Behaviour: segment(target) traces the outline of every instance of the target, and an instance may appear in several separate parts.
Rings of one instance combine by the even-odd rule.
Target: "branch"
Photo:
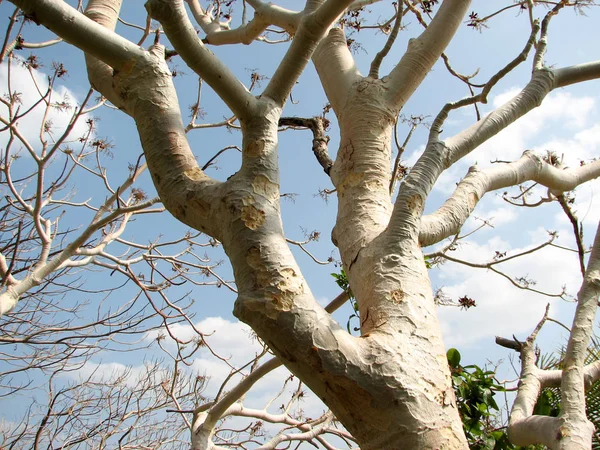
[[[398,118],[396,121],[394,128],[394,141],[396,146],[397,152],[392,171],[392,174],[389,186],[390,197],[394,195],[395,185],[401,174],[401,168],[406,171],[406,168],[401,167],[401,159],[408,144],[413,134],[422,120],[422,118],[412,118],[412,116],[410,120],[411,124],[411,127],[404,141],[401,146],[398,140]]]
[[[77,253],[77,251],[93,234],[122,215],[127,215],[156,203],[158,199],[153,200],[137,205],[117,209],[100,220],[92,222],[82,233],[61,251],[58,255],[48,262],[37,267],[24,279],[16,284],[7,287],[6,291],[0,294],[0,316],[10,312],[16,305],[22,295],[34,287],[40,285],[45,278],[61,268],[72,265],[74,266],[83,265],[76,262],[70,264],[68,260]],[[117,236],[124,230],[122,229],[115,235]]]
[[[372,78],[379,78],[379,71],[381,64],[391,49],[397,37],[400,27],[402,21],[403,13],[403,2],[400,2],[396,10],[395,21],[394,25],[383,48],[377,53],[375,57],[371,63],[370,70],[368,76]]]
[[[600,61],[595,61],[571,66],[554,70],[555,82],[555,88],[564,87],[573,84],[592,80],[600,78]]]
[[[282,365],[282,362],[277,357],[273,357],[255,369],[222,398],[218,402],[200,406],[194,410],[194,416],[193,423],[195,424],[193,432],[194,436],[202,434],[207,435],[211,435],[215,427],[225,414],[232,414],[231,407],[243,397],[251,388],[255,383],[269,373]],[[326,311],[331,314],[345,303],[349,297],[345,291],[340,294],[325,307]]]
[[[327,0],[315,11],[304,16],[300,23],[296,35],[284,57],[264,91],[263,96],[270,98],[279,106],[283,106],[293,87],[315,51],[319,43],[329,29],[331,25],[345,10],[352,0]]]
[[[420,204],[424,202],[442,172],[528,112],[540,105],[549,92],[558,86],[557,81],[564,73],[574,73],[562,79],[561,83],[567,83],[566,79],[582,81],[600,77],[600,64],[591,63],[595,68],[584,69],[585,76],[574,66],[562,69],[552,69],[544,68],[534,72],[530,82],[512,99],[460,133],[444,141],[438,141],[435,135],[431,136],[426,149],[415,165],[407,178],[408,183],[403,183],[407,190],[403,196],[398,196],[392,220],[397,224],[406,218],[406,212],[402,204],[406,204],[406,199],[416,194],[420,199]],[[582,173],[583,179],[576,183],[570,177],[550,175],[556,171],[543,169],[535,180],[559,192],[564,192],[585,181],[596,176],[587,177]],[[445,237],[456,233],[467,217],[463,208],[463,212],[456,211],[460,216],[451,220],[454,225],[453,231],[440,233]],[[432,242],[429,237],[423,236],[422,246],[439,241],[436,236]],[[474,195],[471,200],[475,205],[481,197]],[[414,185],[419,187],[419,193],[414,192]],[[423,230],[428,233],[426,225]],[[464,208],[468,203],[463,203]],[[436,129],[432,128],[432,134]],[[408,191],[409,186],[412,190]]]
[[[325,129],[329,126],[329,121],[322,117],[316,117],[308,119],[295,117],[282,117],[279,121],[279,126],[286,126],[307,128],[311,130],[313,134],[313,144],[312,149],[314,154],[325,173],[329,175],[333,162],[328,153],[329,136],[325,135]]]
[[[388,103],[392,109],[400,110],[413,93],[421,83],[452,39],[466,14],[470,4],[470,0],[445,0],[427,29],[417,38],[410,41],[406,52],[396,66],[389,75]]]
[[[548,293],[531,287],[534,283],[525,277],[513,278],[503,272],[495,267],[509,261],[523,256],[532,254],[547,246],[551,246],[557,235],[553,232],[549,240],[537,246],[507,257],[497,258],[485,263],[476,263],[449,256],[446,252],[452,248],[456,248],[456,241],[465,237],[460,237],[456,236],[451,244],[441,251],[427,255],[428,258],[441,258],[456,263],[465,265],[469,267],[485,269],[489,270],[503,277],[507,280],[514,286],[520,289],[529,291],[541,295],[558,298],[564,298],[565,294],[564,288],[560,293]]]
[[[346,37],[343,30],[336,28],[332,28],[327,36],[322,40],[313,56],[313,60],[322,85],[329,100],[334,110],[338,114],[343,106],[351,86],[362,78],[347,44]]]
[[[91,54],[85,52],[85,58],[89,81],[91,85],[114,105],[125,111],[126,109],[123,100],[115,91],[113,84],[113,78],[114,72],[110,65]],[[114,32],[119,16],[122,0],[89,0],[85,10],[86,16],[110,32]]]
[[[583,229],[578,219],[573,211],[569,205],[567,200],[563,194],[561,194],[556,197],[563,211],[569,220],[573,228],[573,232],[577,247],[577,251],[579,262],[581,274],[585,277],[585,250],[583,240]]]
[[[122,71],[129,62],[144,55],[143,50],[133,43],[123,38],[91,20],[64,2],[59,2],[52,0],[10,0],[26,14],[68,42],[108,64],[115,69]]]
[[[145,5],[152,18],[159,21],[163,27],[166,34],[174,48],[190,68],[209,84],[212,88],[241,121],[250,118],[255,107],[256,99],[223,62],[218,59],[202,42],[198,37],[194,28],[189,20],[182,0],[169,1],[165,0],[149,0]]]
[[[445,141],[446,153],[445,157],[444,168],[450,167],[454,163],[536,107],[540,106],[545,97],[555,88],[600,77],[600,63],[591,63],[558,69],[551,69],[545,68],[534,72],[530,82],[515,97],[486,116],[465,130]]]
[[[443,124],[447,117],[450,111],[472,104],[476,105],[479,102],[486,104],[488,95],[494,86],[503,78],[519,65],[526,60],[528,55],[535,43],[535,38],[539,30],[539,26],[536,21],[533,26],[525,47],[516,57],[489,79],[482,88],[480,93],[455,102],[450,102],[445,105],[437,116],[432,125],[430,135],[430,139],[437,139],[441,133]],[[480,121],[479,113],[477,111],[477,117]],[[472,87],[469,83],[469,88],[472,89]],[[459,76],[463,81],[465,79]]]
[[[186,0],[197,22],[206,34],[205,43],[212,45],[221,45],[241,43],[248,45],[255,40],[260,40],[260,35],[271,25],[278,26],[290,34],[294,34],[298,26],[301,17],[301,13],[289,10],[270,3],[264,3],[260,1],[247,2],[256,10],[253,19],[249,22],[234,29],[229,29],[228,25],[222,25],[210,14],[202,9],[198,0]]]
[[[573,446],[563,448],[589,448],[594,430],[594,426],[587,418],[586,413],[585,388],[584,384],[585,360],[593,332],[593,326],[600,296],[600,225],[599,223],[581,289],[578,294],[577,306],[564,359],[564,366],[561,387],[561,412],[560,417],[565,419],[567,429],[563,437]]]
[[[545,416],[534,416],[533,411],[542,388],[541,379],[542,370],[536,367],[535,338],[548,317],[549,305],[547,305],[544,316],[529,337],[523,342],[518,342],[515,337],[514,342],[501,338],[496,338],[496,343],[504,347],[514,349],[520,353],[522,363],[519,386],[516,398],[511,411],[508,428],[509,438],[512,443],[523,446],[540,443],[550,446],[555,442],[551,434],[557,424],[557,418]]]
[[[275,449],[281,442],[292,441],[309,441],[321,434],[327,429],[334,418],[332,413],[328,412],[322,417],[304,426],[308,429],[301,433],[289,433],[291,434],[280,433],[264,444],[259,448],[262,450],[268,450]]]
[[[422,217],[419,238],[420,242],[423,247],[431,245],[457,233],[468,218],[480,200],[487,192],[519,184],[531,180],[549,188],[553,192],[559,193],[571,190],[583,183],[600,176],[600,160],[583,166],[562,170],[554,167],[539,156],[530,151],[526,151],[518,161],[497,166],[481,172],[476,166],[471,167],[468,174],[458,185],[455,191],[438,210],[429,215]]]
[[[588,419],[586,413],[585,390],[599,375],[600,364],[595,363],[586,367],[585,362],[593,330],[593,324],[600,295],[600,224],[599,224],[582,286],[578,294],[577,307],[563,363],[564,367],[562,371],[544,371],[537,368],[534,344],[535,338],[547,318],[548,308],[543,319],[524,343],[497,338],[496,342],[500,345],[517,350],[521,353],[522,368],[517,396],[511,413],[508,431],[511,442],[520,446],[541,443],[551,448],[564,449],[579,449],[590,448],[595,426]],[[550,417],[534,416],[533,411],[542,387],[552,384],[556,385],[560,377],[561,411],[557,418]]]

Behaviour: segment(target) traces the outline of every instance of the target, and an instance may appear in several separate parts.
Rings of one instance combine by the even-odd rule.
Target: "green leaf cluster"
[[[337,285],[343,290],[348,293],[349,299],[354,312],[349,317],[347,323],[347,331],[350,333],[359,331],[361,327],[351,327],[351,323],[354,318],[360,325],[360,316],[358,304],[350,288],[348,277],[343,268],[342,268],[339,273],[331,273],[331,275],[335,280]]]
[[[523,448],[511,444],[508,439],[505,427],[498,423],[499,408],[494,397],[499,392],[504,392],[505,388],[496,382],[494,371],[483,369],[476,365],[460,366],[461,356],[457,349],[452,348],[447,351],[448,362],[451,370],[452,382],[456,397],[458,410],[463,423],[463,427],[471,450],[518,450]],[[531,450],[537,447],[526,447]]]
[[[331,275],[335,280],[337,285],[343,290],[348,293],[348,294],[351,298],[355,298],[354,297],[351,291],[349,281],[344,269],[340,268],[340,273],[331,273]]]
[[[511,449],[516,448],[508,442],[504,428],[496,428],[494,424],[499,408],[494,398],[497,392],[504,392],[504,387],[496,383],[494,376],[496,372],[483,369],[475,365],[464,366],[460,365],[461,356],[458,350],[451,348],[447,353],[448,362],[451,368],[452,382],[457,401],[457,405],[463,424],[464,430],[468,440],[470,449],[477,450]]]

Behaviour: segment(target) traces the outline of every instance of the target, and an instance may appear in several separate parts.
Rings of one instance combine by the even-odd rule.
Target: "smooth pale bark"
[[[112,33],[118,0],[92,1],[92,11],[109,4],[98,16],[102,26],[74,12],[59,1],[12,0],[30,13],[39,12],[38,20],[114,70],[112,74],[102,66],[102,86],[135,121],[152,177],[163,203],[177,219],[220,240],[232,264],[238,292],[234,313],[251,326],[276,355],[331,408],[340,422],[355,436],[363,449],[465,449],[467,445],[457,411],[433,296],[419,241],[423,206],[435,181],[447,167],[539,103],[555,85],[552,71],[537,71],[530,84],[515,101],[446,142],[434,141],[403,183],[394,206],[389,195],[392,127],[401,108],[424,78],[452,38],[469,7],[469,0],[445,0],[427,30],[411,44],[389,76],[379,79],[359,75],[340,31],[333,30],[323,39],[337,16],[354,3],[348,0],[309,1],[296,29],[297,33],[285,57],[260,98],[255,98],[204,46],[186,17],[182,1],[150,0],[149,12],[161,21],[168,38],[192,69],[204,78],[240,118],[243,136],[241,169],[223,184],[209,178],[197,165],[186,138],[175,90],[164,57],[164,48],[156,44],[147,52]],[[293,86],[318,46],[314,61],[341,128],[340,148],[330,173],[338,195],[338,213],[333,239],[339,250],[360,309],[362,337],[353,337],[343,330],[315,300],[285,240],[280,216],[277,135],[282,108]],[[194,447],[211,449],[211,426],[194,435]],[[591,68],[582,68],[572,74],[563,72],[563,80],[590,78]],[[207,411],[197,411],[195,425],[210,418]]]
[[[112,67],[101,60],[87,53],[85,55],[88,78],[92,87],[103,94],[111,103],[118,107],[124,108],[125,106],[121,98],[117,95],[112,87],[112,78],[114,71]],[[100,25],[107,30],[114,31],[122,4],[122,0],[89,0],[85,10],[85,15]]]
[[[426,30],[417,38],[410,40],[406,51],[399,62],[389,75],[390,83],[387,98],[390,107],[400,110],[419,86],[454,36],[458,28],[462,23],[472,0],[445,0],[440,7]]]
[[[422,218],[419,241],[423,247],[428,246],[438,242],[459,232],[464,223],[468,219],[478,203],[486,193],[507,187],[521,184],[527,181],[534,181],[548,188],[553,193],[560,193],[572,190],[578,186],[592,179],[600,177],[600,160],[581,166],[563,170],[554,167],[537,154],[527,150],[523,155],[521,159],[513,163],[499,164],[487,170],[480,170],[475,166],[471,167],[468,174],[457,186],[454,192],[438,210],[433,213]]]
[[[452,137],[445,140],[446,153],[444,155],[444,169],[449,167],[470,152],[533,109],[539,106],[551,90],[555,88],[555,76],[553,70],[544,68],[535,72],[527,86],[512,99],[463,131]]]
[[[512,99],[458,134],[444,140],[439,140],[439,130],[447,116],[447,111],[437,118],[424,152],[405,181],[404,186],[418,185],[423,188],[418,204],[425,199],[442,172],[508,126],[541,104],[545,98],[553,89],[577,82],[600,78],[600,63],[590,63],[555,69],[543,68],[535,70],[529,83]],[[456,191],[444,204],[440,209],[422,220],[420,241],[423,246],[431,245],[459,231],[461,227],[483,195],[487,192],[527,181],[534,180],[557,192],[562,192],[573,189],[577,186],[598,176],[598,167],[597,163],[566,171],[561,171],[554,169],[533,154],[529,154],[529,162],[526,158],[500,169],[494,169],[488,174],[472,173],[460,183]],[[393,215],[398,216],[402,214],[402,209],[398,208]],[[402,188],[397,203],[403,195]],[[408,199],[418,199],[413,195]]]
[[[417,351],[405,362],[405,342],[385,334],[361,339],[353,338],[343,331],[315,301],[292,257],[284,238],[280,220],[277,157],[277,123],[281,112],[277,104],[261,101],[252,117],[243,122],[243,157],[241,170],[224,184],[213,183],[195,167],[184,139],[180,117],[176,110],[176,98],[160,60],[161,48],[155,47],[132,71],[117,74],[115,85],[118,91],[127,94],[128,109],[135,119],[155,182],[166,206],[181,220],[220,239],[233,265],[239,293],[235,311],[240,318],[250,324],[275,352],[315,392],[329,404],[338,418],[359,440],[364,448],[395,448],[401,441],[415,448],[432,447],[460,448],[464,446],[464,439],[449,388],[447,366],[443,351],[430,352],[425,338],[417,336]],[[418,361],[427,362],[431,378],[423,385],[422,376],[411,368]],[[392,367],[377,370],[382,361],[392,361]],[[409,379],[404,381],[403,367],[411,367]],[[422,267],[423,285],[428,286],[425,271]],[[388,126],[386,152],[390,151]],[[152,95],[142,95],[151,88]]]
[[[270,3],[264,3],[260,1],[252,1],[246,2],[254,7],[254,16],[250,22],[234,29],[223,26],[219,23],[219,19],[211,16],[208,12],[203,10],[198,0],[187,0],[194,17],[202,29],[207,34],[205,40],[207,44],[216,45],[222,45],[240,43],[248,45],[258,39],[268,26],[272,25],[277,26],[285,30],[290,34],[294,34],[298,26],[302,13],[289,10]]]
[[[541,370],[536,365],[537,358],[534,339],[548,317],[548,305],[545,316],[525,342],[511,341],[500,338],[496,338],[497,344],[520,351],[522,366],[517,394],[509,419],[508,434],[512,443],[523,446],[541,443],[554,450],[586,450],[590,448],[595,430],[593,423],[587,419],[585,391],[598,377],[598,362],[585,367],[585,361],[593,332],[593,325],[600,296],[600,224],[599,224],[582,285],[578,294],[576,311],[563,362],[564,366],[562,370]],[[532,414],[542,388],[561,384],[561,410],[558,417],[538,416]]]
[[[554,70],[556,87],[564,87],[573,84],[596,79],[600,76],[600,61],[595,61],[593,62],[589,62]]]
[[[391,156],[391,134],[396,118],[404,104],[427,74],[453,37],[471,2],[463,0],[445,0],[429,27],[409,45],[409,49],[389,75],[380,79],[361,77],[354,65],[349,51],[340,33],[333,30],[315,54],[315,64],[326,93],[331,100],[340,125],[341,140],[337,158],[331,172],[332,181],[338,191],[338,215],[332,238],[339,249],[346,268],[350,269],[361,249],[382,232],[389,225],[394,228],[394,219],[389,223],[392,207],[389,191]],[[411,227],[409,234],[414,234],[419,226],[419,218],[427,193],[417,201],[420,206],[415,209],[414,194],[405,190],[399,196],[396,202],[401,213],[408,212],[408,216],[397,219],[398,225]]]
[[[120,70],[134,58],[141,55],[145,52],[134,44],[91,20],[86,20],[83,15],[63,1],[49,0],[15,0],[13,3],[39,22],[68,42],[100,59],[114,69]],[[103,12],[108,13],[109,8]],[[112,0],[111,3],[117,3]]]
[[[358,73],[346,44],[344,34],[332,29],[315,54],[314,61],[323,85],[339,121],[341,140],[336,160],[330,174],[338,195],[338,214],[332,237],[338,247],[360,310],[362,337],[371,347],[376,358],[387,354],[385,371],[394,390],[393,396],[408,407],[397,412],[403,423],[426,423],[430,431],[415,432],[400,426],[396,438],[407,448],[462,448],[466,446],[461,423],[456,410],[442,338],[427,272],[417,238],[420,210],[411,209],[412,220],[405,221],[406,233],[401,239],[387,229],[392,213],[392,204],[389,191],[392,129],[403,102],[389,95],[399,89],[408,98],[439,56],[460,23],[455,16],[465,12],[469,2],[445,2],[446,7],[436,15],[436,24],[446,22],[446,29],[435,25],[420,42],[427,41],[437,34],[434,52],[413,52],[410,58],[402,59],[393,75],[379,79],[363,77]],[[411,74],[411,82],[398,75],[402,69]],[[375,367],[371,369],[373,376],[377,376]]]
[[[414,225],[402,240],[386,231],[393,207],[389,194],[391,142],[394,112],[387,109],[384,101],[385,85],[382,80],[364,79],[353,86],[342,110],[337,112],[342,132],[340,149],[331,174],[338,196],[338,216],[332,237],[340,250],[352,288],[359,305],[362,337],[371,345],[374,361],[388,361],[382,369],[394,390],[388,394],[407,408],[396,412],[402,424],[414,424],[407,428],[399,426],[397,439],[409,448],[462,448],[466,446],[454,400],[443,342],[424,259],[416,238],[418,229]],[[419,422],[426,423],[430,432],[415,433]],[[378,372],[374,366],[371,370],[374,378]]]
[[[546,416],[534,416],[533,411],[542,388],[544,371],[536,367],[535,339],[547,318],[549,308],[547,306],[545,316],[524,343],[515,343],[516,350],[520,352],[521,364],[520,382],[516,397],[510,414],[508,430],[508,435],[511,442],[518,445],[528,445],[539,443],[552,447],[556,440],[555,436],[558,422],[558,418]],[[497,337],[497,343],[501,343]]]
[[[581,289],[578,294],[578,303],[565,354],[561,391],[561,413],[559,417],[563,422],[556,439],[560,438],[560,442],[557,448],[561,450],[587,450],[590,446],[595,427],[587,418],[586,412],[585,385],[585,361],[593,332],[594,322],[600,296],[600,224],[599,224]]]
[[[332,28],[329,33],[321,42],[313,56],[313,60],[320,79],[323,86],[327,93],[327,97],[335,113],[341,110],[352,85],[360,80],[362,77],[348,48],[345,34],[342,29]]]
[[[146,3],[146,8],[151,17],[161,23],[165,32],[175,49],[190,68],[209,84],[237,117],[241,120],[245,120],[252,112],[255,101],[254,97],[248,90],[235,76],[227,66],[223,63],[202,43],[189,19],[182,0],[151,0]]]
[[[233,220],[228,234],[222,238],[224,247],[232,263],[239,291],[234,314],[250,325],[278,356],[329,406],[336,416],[359,441],[362,448],[396,448],[402,441],[409,448],[460,448],[461,420],[453,421],[453,413],[457,417],[451,389],[439,388],[441,380],[447,379],[447,365],[443,351],[431,355],[426,339],[416,336],[418,345],[414,352],[406,352],[405,341],[385,333],[355,338],[347,334],[315,301],[292,257],[283,235],[278,215],[278,195],[268,198],[261,179],[260,189],[247,192],[246,205],[250,208],[245,216],[240,210],[240,220]],[[275,137],[276,123],[265,123],[263,134],[254,135],[248,131],[243,168],[233,179],[240,183],[248,175],[252,181],[254,164],[251,159],[273,153],[274,141],[268,139],[267,127]],[[430,364],[430,378],[415,374],[412,366],[418,362]],[[261,142],[259,149],[254,148],[257,141]]]
[[[332,181],[337,190],[338,208],[336,224],[332,232],[332,240],[339,249],[343,261],[349,270],[357,258],[360,251],[387,227],[392,209],[392,205],[389,192],[392,133],[396,112],[387,108],[385,98],[386,86],[384,81],[362,78],[352,86],[346,96],[343,109],[337,111],[340,125],[341,136],[340,145],[335,162],[330,173]]]
[[[262,95],[270,98],[282,107],[290,94],[295,83],[311,59],[320,41],[326,34],[334,22],[345,10],[352,0],[342,0],[312,1],[308,0],[306,4],[306,10],[301,20],[295,36],[289,48],[265,89]]]

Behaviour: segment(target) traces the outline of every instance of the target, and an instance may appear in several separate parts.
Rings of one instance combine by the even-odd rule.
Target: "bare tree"
[[[123,448],[175,448],[182,445],[181,433],[190,427],[177,419],[164,417],[165,407],[179,408],[200,399],[206,377],[181,372],[179,358],[167,362],[148,359],[139,369],[105,374],[98,365],[91,375],[74,375],[96,359],[110,353],[145,351],[151,344],[146,338],[150,332],[193,319],[187,310],[192,302],[184,293],[172,302],[167,294],[194,277],[193,284],[232,286],[217,274],[216,265],[199,252],[219,245],[214,241],[202,242],[198,234],[181,231],[170,239],[144,232],[135,224],[137,217],[164,213],[158,197],[148,199],[139,182],[146,169],[142,155],[133,155],[124,180],[118,185],[105,163],[114,157],[111,141],[98,136],[96,112],[107,102],[101,97],[93,101],[94,91],[90,88],[80,104],[59,86],[68,75],[65,65],[54,63],[47,78],[39,70],[43,62],[33,54],[24,59],[12,52],[18,47],[38,48],[56,44],[59,40],[26,44],[19,36],[11,41],[9,32],[4,43],[0,123],[3,148],[0,160],[0,187],[3,197],[0,228],[0,302],[3,315],[0,319],[0,396],[23,399],[22,420],[0,429],[0,445],[4,448],[40,448],[49,446],[65,448],[104,448],[118,443]],[[103,282],[93,282],[93,271],[107,275]],[[127,235],[133,227],[141,237],[137,242]],[[20,21],[16,10],[8,30]],[[74,180],[84,178],[87,185],[76,186]],[[48,398],[38,395],[45,390]]]
[[[362,26],[360,9],[375,0],[307,0],[301,10],[294,11],[256,0],[243,1],[241,25],[231,27],[230,2],[216,1],[204,8],[197,0],[150,0],[145,4],[150,18],[161,23],[148,50],[114,32],[121,6],[121,0],[89,0],[83,14],[61,0],[11,0],[29,18],[85,52],[89,81],[107,100],[134,119],[152,179],[163,204],[176,219],[222,243],[233,269],[237,293],[234,314],[249,325],[276,356],[325,403],[362,449],[407,448],[466,448],[466,443],[455,401],[432,289],[422,249],[458,234],[480,199],[488,192],[532,181],[547,188],[547,201],[560,201],[564,193],[600,175],[600,161],[566,169],[559,162],[527,150],[519,160],[500,162],[490,170],[472,168],[440,208],[425,216],[424,205],[443,172],[540,104],[552,90],[600,77],[600,62],[586,62],[570,67],[549,67],[545,62],[551,19],[566,8],[580,8],[593,2],[550,2],[532,1],[506,2],[504,8],[482,18],[472,11],[466,23],[473,28],[483,27],[495,14],[521,10],[530,17],[530,33],[521,52],[486,81],[478,83],[454,70],[444,52],[469,12],[469,0],[421,1],[406,1],[396,4],[391,18],[372,26],[388,33],[386,43],[373,59],[367,77],[358,71],[351,52],[354,45],[345,32]],[[314,140],[317,159],[334,186],[339,208],[331,239],[339,251],[360,314],[360,338],[348,334],[316,301],[293,256],[281,224],[278,135],[281,116],[295,83],[312,58],[331,109],[336,113],[341,140],[335,160],[327,155],[324,141]],[[563,409],[558,418],[532,417],[533,405],[547,378],[533,366],[531,348],[536,331],[525,344],[514,345],[523,355],[522,379],[509,430],[512,441],[520,445],[538,442],[557,449],[589,449],[593,427],[584,415],[585,375],[597,376],[583,365],[598,297],[598,260],[600,240],[596,238],[587,266],[565,360],[565,370],[553,376],[561,378]],[[242,133],[240,170],[222,182],[210,177],[197,162],[190,147],[166,57],[178,55],[225,103],[232,113],[222,124],[239,124]],[[470,97],[446,103],[433,121],[424,149],[410,170],[392,162],[394,125],[400,112],[440,57],[471,92]],[[272,42],[273,29],[291,41],[283,58],[259,95],[255,95],[208,49],[208,45],[247,44],[257,39]],[[483,117],[478,110],[498,81],[529,58],[532,69],[528,83],[515,97]],[[193,410],[192,449],[215,448],[214,421],[236,405],[219,402]],[[387,75],[381,76],[382,62],[389,53],[407,13],[424,27]],[[453,136],[442,135],[449,115],[461,107],[475,107],[476,122]],[[305,423],[299,431],[309,440],[330,426],[331,414]],[[10,311],[19,299],[18,288],[9,287],[4,313]],[[40,237],[49,233],[34,215]],[[185,3],[202,32],[200,36],[191,22]],[[148,19],[141,44],[153,29]],[[160,44],[163,32],[173,50]],[[248,5],[254,10],[254,18],[246,20]],[[401,176],[402,181],[396,193],[394,181]],[[285,437],[268,444],[273,448]]]
[[[220,267],[201,251],[218,250],[219,243],[213,239],[203,242],[199,234],[181,231],[165,236],[143,233],[144,218],[163,213],[158,197],[148,199],[142,179],[147,167],[140,155],[128,166],[125,180],[115,188],[112,173],[119,151],[108,138],[101,138],[95,114],[107,105],[102,96],[94,101],[92,88],[79,105],[60,88],[69,73],[62,63],[52,63],[48,80],[42,73],[42,59],[31,53],[25,60],[17,55],[18,48],[36,49],[60,43],[59,38],[40,43],[25,42],[20,33],[13,40],[8,32],[4,47],[4,89],[1,138],[5,141],[0,184],[4,195],[0,240],[2,251],[2,306],[11,310],[0,318],[0,397],[24,399],[21,420],[0,424],[1,448],[114,448],[189,448],[188,432],[193,424],[182,416],[165,412],[171,410],[178,412],[213,403],[212,417],[218,418],[211,428],[216,440],[240,443],[271,437],[271,447],[282,441],[303,440],[326,433],[349,434],[332,426],[332,414],[315,419],[304,416],[298,406],[304,394],[303,385],[296,385],[290,398],[285,399],[291,377],[271,402],[285,400],[287,407],[274,413],[268,409],[243,408],[240,396],[266,368],[276,368],[282,364],[270,362],[239,383],[232,396],[225,388],[236,383],[246,367],[259,368],[259,359],[268,356],[264,348],[239,368],[210,348],[210,339],[195,327],[187,286],[213,285],[236,292],[235,284],[219,275]],[[207,376],[190,368],[200,349],[208,349],[214,357],[232,370],[211,402],[203,394]],[[120,353],[140,355],[139,365],[101,365],[97,360]],[[231,119],[214,124],[197,123],[199,108],[195,108],[188,130],[233,125]],[[250,425],[237,431],[227,420],[233,417],[250,418]],[[177,336],[177,325],[187,323],[194,329],[190,338]],[[290,241],[308,253],[305,246],[316,237],[312,236],[303,241]],[[15,11],[8,28],[25,23]],[[227,147],[208,159],[204,167],[211,167]],[[286,433],[290,427],[299,429],[299,435]],[[319,432],[305,433],[315,423]],[[344,293],[333,307],[343,304]],[[280,425],[280,430],[259,423]],[[296,118],[291,125],[304,126]],[[321,123],[319,117],[307,123]],[[76,182],[86,178],[86,186]],[[131,240],[132,230],[139,238]],[[141,356],[150,349],[152,356]]]

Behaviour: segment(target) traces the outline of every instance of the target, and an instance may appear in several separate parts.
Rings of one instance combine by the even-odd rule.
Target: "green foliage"
[[[457,401],[457,405],[462,421],[470,450],[531,450],[544,449],[544,446],[519,447],[511,444],[508,440],[505,428],[497,426],[497,418],[499,409],[494,397],[497,392],[505,392],[504,388],[496,383],[494,371],[485,370],[475,365],[460,366],[461,356],[458,350],[452,348],[446,353],[452,376],[452,382]],[[542,390],[534,409],[534,414],[556,417],[560,414],[560,388],[547,388]],[[587,416],[599,430],[600,425],[600,381],[587,390],[586,395]],[[547,355],[541,358],[541,367],[545,369],[562,369],[564,350],[557,355]],[[588,353],[585,364],[590,364],[600,359],[600,341],[594,339]],[[592,444],[592,450],[600,450],[600,443],[595,435]]]
[[[545,389],[541,392],[534,409],[533,415],[544,415],[548,416],[557,417],[560,411],[560,395],[557,389]]]
[[[600,430],[600,382],[596,382],[587,390],[586,395],[586,413],[589,420],[595,425],[597,432]],[[599,437],[597,433],[595,433],[592,440],[592,450],[600,450],[600,441]]]
[[[360,316],[358,304],[351,290],[348,278],[343,268],[341,268],[340,273],[331,273],[331,276],[335,278],[337,285],[343,290],[348,293],[350,302],[352,306],[354,312],[349,317],[347,323],[347,331],[350,333],[359,331],[361,327],[353,327],[351,332],[351,321],[354,319],[360,323]]]
[[[496,393],[505,391],[504,387],[496,383],[494,371],[485,370],[476,365],[460,366],[461,356],[457,349],[452,348],[447,351],[448,362],[451,370],[453,388],[456,396],[458,410],[462,420],[465,433],[471,450],[535,450],[535,446],[525,448],[516,446],[510,443],[507,436],[505,427],[498,424],[498,419],[499,408],[494,398]]]
[[[452,369],[457,369],[461,366],[460,365],[461,356],[458,350],[454,348],[450,348],[447,353],[447,357],[449,365]]]
[[[335,278],[336,282],[336,283],[342,290],[346,291],[351,298],[355,298],[354,297],[350,289],[349,281],[347,276],[343,268],[341,268],[339,273],[331,273],[331,276]]]
[[[499,408],[494,398],[497,392],[504,392],[504,387],[496,383],[494,376],[494,371],[484,370],[475,365],[464,366],[460,365],[461,356],[458,350],[452,348],[447,353],[448,362],[451,368],[452,382],[457,401],[457,405],[470,448],[474,450],[514,449],[507,439],[503,428],[497,428],[494,424]]]
[[[510,443],[506,433],[506,428],[498,423],[499,408],[494,397],[499,392],[505,392],[505,388],[496,382],[494,371],[485,370],[476,365],[460,366],[461,356],[457,349],[451,348],[447,353],[457,405],[470,450],[534,450],[546,448],[542,446],[519,447]],[[560,412],[560,392],[558,388],[547,388],[542,391],[534,409],[534,415],[558,416]],[[353,312],[348,318],[347,329],[349,333],[359,331],[361,327],[350,327],[353,319],[361,323],[358,305],[350,287],[348,278],[343,268],[337,273],[331,273],[339,287],[348,293]],[[600,430],[600,383],[596,383],[586,394],[587,412],[589,418]],[[595,339],[587,359],[587,364],[600,359],[600,343]],[[540,365],[545,368],[560,368],[561,357],[551,356],[546,357],[546,362]],[[592,450],[600,450],[600,444],[594,437]],[[426,258],[425,263],[429,269],[430,263]]]

